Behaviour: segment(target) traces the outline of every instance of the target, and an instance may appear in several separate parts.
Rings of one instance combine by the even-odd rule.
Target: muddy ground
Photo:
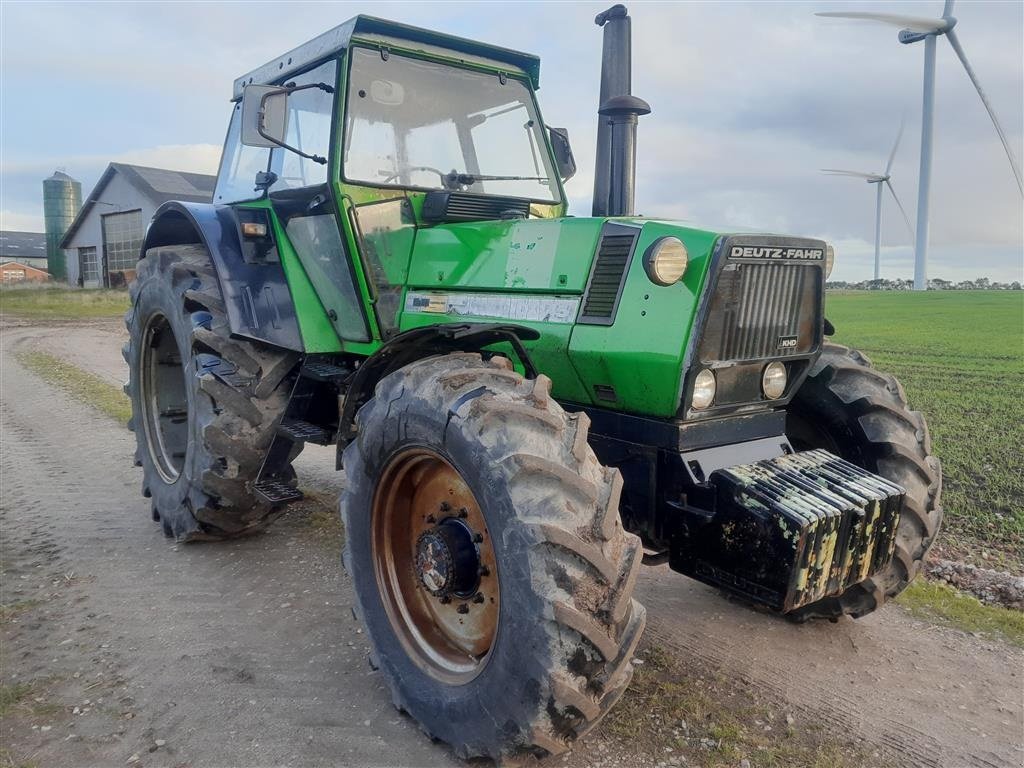
[[[265,535],[236,543],[180,546],[164,538],[140,492],[141,471],[132,467],[133,437],[121,426],[22,369],[12,351],[40,347],[116,383],[123,381],[122,332],[113,321],[75,327],[7,327],[2,338],[2,563],[3,575],[2,682],[11,701],[2,723],[0,764],[54,766],[459,765],[443,745],[433,744],[392,707],[381,680],[368,666],[365,637],[351,613],[353,594],[339,561],[332,515],[312,501],[292,510]],[[862,620],[795,626],[723,598],[718,592],[658,567],[641,574],[637,596],[648,608],[647,646],[664,649],[685,666],[734,679],[791,713],[795,728],[820,723],[862,748],[870,766],[1020,766],[1024,761],[1024,652],[1011,646],[919,622],[892,605]],[[334,497],[342,481],[329,450],[306,450],[297,463],[301,484],[326,500]],[[644,764],[598,728],[572,757],[552,765]]]

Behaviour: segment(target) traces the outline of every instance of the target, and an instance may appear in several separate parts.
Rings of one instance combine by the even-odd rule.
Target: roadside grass
[[[602,738],[618,742],[620,749],[635,751],[651,765],[663,760],[709,768],[734,768],[744,759],[761,768],[851,768],[865,764],[865,757],[858,745],[843,742],[827,734],[825,726],[806,722],[801,715],[794,715],[765,700],[744,681],[695,669],[692,662],[685,663],[658,646],[649,646],[637,655],[644,663],[637,667],[630,687],[602,723]]]
[[[45,687],[54,681],[51,677],[26,682],[7,684],[0,684],[0,718],[7,718],[19,713],[33,717],[50,717],[64,711],[64,706],[54,703],[46,702],[43,696]]]
[[[0,605],[0,625],[1,625],[17,617],[23,613],[42,605],[44,601],[37,599],[26,599],[17,601],[4,605]]]
[[[128,291],[103,289],[81,289],[51,286],[33,287],[26,286],[12,287],[8,286],[0,289],[0,313],[35,319],[86,319],[122,316],[129,306]]]
[[[19,350],[15,354],[20,363],[44,380],[63,389],[77,399],[91,406],[125,425],[131,416],[131,408],[129,399],[119,388],[88,372],[82,370],[63,359],[39,350]]]
[[[893,373],[902,382],[912,407],[924,412],[930,428],[934,452],[943,462],[945,519],[939,545],[947,557],[1024,574],[1024,291],[934,292],[862,292],[828,292],[825,314],[837,329],[836,341],[862,349],[878,368]]]
[[[996,606],[985,605],[971,595],[963,593],[948,585],[918,578],[902,593],[897,597],[896,602],[915,617],[934,623],[938,623],[953,627],[969,633],[979,633],[989,636],[1004,639],[1017,646],[1024,647],[1024,612]]]

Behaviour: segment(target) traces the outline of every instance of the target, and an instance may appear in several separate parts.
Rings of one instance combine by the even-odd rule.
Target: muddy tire
[[[857,617],[870,613],[901,592],[913,580],[939,529],[942,516],[940,503],[941,469],[939,460],[932,455],[928,427],[921,413],[910,409],[902,386],[893,376],[876,371],[864,354],[841,345],[826,343],[819,359],[792,402],[787,414],[787,435],[798,450],[824,448],[857,465],[897,483],[907,491],[897,531],[896,551],[890,566],[867,580],[851,587],[840,596],[823,599],[792,614],[797,621],[816,617],[833,618],[846,614]]]
[[[135,463],[143,468],[143,494],[152,499],[152,518],[161,524],[165,533],[182,541],[247,535],[262,529],[278,512],[255,497],[247,487],[256,477],[287,401],[296,354],[230,338],[222,297],[207,250],[198,244],[150,249],[138,263],[135,282],[130,286],[131,306],[125,317],[130,339],[122,350],[131,375],[125,389],[131,400],[133,414],[128,426],[136,433]],[[294,473],[289,466],[278,478],[294,483]]]
[[[559,754],[597,723],[623,693],[632,676],[632,656],[645,624],[645,609],[631,597],[642,556],[639,539],[623,530],[617,510],[622,481],[618,471],[601,466],[587,442],[589,419],[585,414],[567,414],[550,396],[550,380],[543,375],[530,382],[514,372],[504,357],[484,361],[476,354],[456,354],[419,361],[383,379],[358,415],[358,437],[344,452],[346,483],[340,509],[346,529],[345,564],[354,584],[358,611],[374,648],[372,660],[388,682],[396,707],[412,716],[431,737],[448,742],[461,758],[489,757],[500,761]],[[470,628],[457,624],[454,632],[474,633],[474,651],[462,651],[463,636],[444,635],[426,650],[406,618],[425,610],[450,621],[446,605],[427,587],[420,555],[409,568],[389,566],[387,538],[405,536],[412,547],[420,530],[449,525],[456,514],[467,518],[478,543],[476,556],[492,553],[496,569],[479,568],[478,596],[462,609]],[[411,456],[421,464],[405,474],[420,483],[396,488],[395,468]],[[496,599],[493,635],[478,632],[489,620],[484,612]],[[410,531],[400,517],[381,517],[398,511],[414,520]],[[474,525],[471,510],[477,501],[482,522]],[[450,506],[443,498],[446,492],[464,500]],[[441,467],[440,486],[432,478],[430,467]],[[394,505],[409,496],[423,504]],[[409,591],[396,600],[394,583]],[[463,598],[455,596],[451,607],[458,609]]]

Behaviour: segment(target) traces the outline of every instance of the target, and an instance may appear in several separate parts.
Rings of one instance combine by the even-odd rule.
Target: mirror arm
[[[263,95],[260,102],[260,114],[257,123],[257,131],[260,136],[278,146],[295,153],[302,157],[322,165],[327,164],[327,159],[322,156],[308,153],[291,146],[268,134],[263,129],[263,116],[267,99],[275,95],[282,93],[289,95],[293,92],[312,88],[316,88],[332,94],[336,91],[332,86],[322,83],[312,83],[300,86],[288,85],[274,91],[270,91]]]

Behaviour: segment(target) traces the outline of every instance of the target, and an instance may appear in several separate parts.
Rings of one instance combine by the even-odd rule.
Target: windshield
[[[530,90],[519,80],[391,54],[385,60],[377,49],[353,48],[349,83],[344,145],[344,178],[380,186],[456,190],[516,197],[545,202],[558,202],[560,194]]]

